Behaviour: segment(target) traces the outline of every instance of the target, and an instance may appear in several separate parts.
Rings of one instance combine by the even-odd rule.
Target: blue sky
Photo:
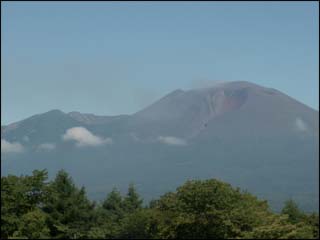
[[[319,86],[319,10],[317,2],[276,2],[272,3],[228,2],[109,2],[41,3],[6,2],[1,4],[1,124],[6,124],[53,109],[60,109],[66,112],[76,111],[107,115],[112,115],[135,112],[175,89],[187,89],[204,86],[211,81],[230,81],[245,80],[277,89],[318,110]]]

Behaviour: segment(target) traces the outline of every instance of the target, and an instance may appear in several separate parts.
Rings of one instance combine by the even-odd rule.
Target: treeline
[[[60,171],[52,182],[47,180],[47,171],[34,171],[31,176],[15,176],[11,175],[1,178],[1,238],[27,238],[31,239],[44,238],[64,238],[69,239],[84,238],[95,239],[99,238],[128,239],[142,239],[159,238],[163,239],[182,238],[197,238],[280,239],[315,239],[319,238],[319,215],[315,213],[311,214],[302,213],[293,201],[288,201],[280,214],[270,211],[267,202],[259,200],[249,193],[234,188],[229,184],[213,179],[202,181],[188,181],[174,192],[170,192],[144,206],[133,185],[129,186],[127,194],[123,196],[115,189],[107,195],[105,200],[100,203],[93,202],[88,199],[84,188],[77,188],[68,174],[64,171]]]

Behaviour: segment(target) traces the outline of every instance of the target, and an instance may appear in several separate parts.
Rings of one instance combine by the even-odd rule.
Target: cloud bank
[[[54,150],[56,147],[57,146],[53,143],[42,143],[44,144],[40,144],[38,147],[38,150],[42,150],[49,151]]]
[[[22,145],[18,142],[14,142],[10,143],[10,142],[4,139],[1,139],[1,153],[19,153],[23,151],[24,149]]]
[[[85,128],[83,127],[74,127],[69,129],[68,129],[64,135],[62,137],[64,141],[74,141],[76,142],[76,146],[80,147],[89,146],[100,146],[105,144],[109,144],[113,143],[111,138],[102,138],[98,136],[95,135]]]
[[[182,146],[187,144],[185,140],[183,139],[171,136],[159,136],[158,139],[160,142],[168,145],[177,145]]]

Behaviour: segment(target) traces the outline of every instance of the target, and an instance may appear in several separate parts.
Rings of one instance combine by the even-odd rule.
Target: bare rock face
[[[244,88],[242,89],[234,90],[222,89],[218,89],[214,91],[210,92],[205,96],[209,111],[209,118],[213,118],[217,116],[222,115],[225,113],[239,109],[245,102],[247,100],[248,94],[247,90],[248,89]]]

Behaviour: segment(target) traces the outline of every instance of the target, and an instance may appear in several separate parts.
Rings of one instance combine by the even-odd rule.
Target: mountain
[[[176,90],[135,114],[114,116],[100,116],[76,112],[66,113],[58,110],[54,110],[2,127],[1,138],[7,146],[11,146],[11,151],[2,151],[2,174],[13,174],[30,173],[33,169],[47,168],[52,177],[59,169],[64,168],[71,173],[77,183],[86,186],[89,194],[92,198],[101,199],[115,186],[124,192],[130,182],[134,182],[141,193],[148,200],[174,188],[189,179],[217,178],[246,189],[257,195],[270,201],[273,208],[279,210],[284,200],[291,198],[297,201],[304,210],[318,210],[319,196],[319,121],[318,112],[277,90],[260,86],[249,82],[229,82],[219,84],[210,88],[196,89],[186,91]],[[14,146],[19,146],[21,151],[13,152]]]
[[[75,120],[81,123],[89,125],[95,125],[106,124],[119,119],[123,117],[125,117],[128,115],[110,116],[100,116],[92,114],[76,112],[77,111],[75,111],[68,113],[68,115]]]

